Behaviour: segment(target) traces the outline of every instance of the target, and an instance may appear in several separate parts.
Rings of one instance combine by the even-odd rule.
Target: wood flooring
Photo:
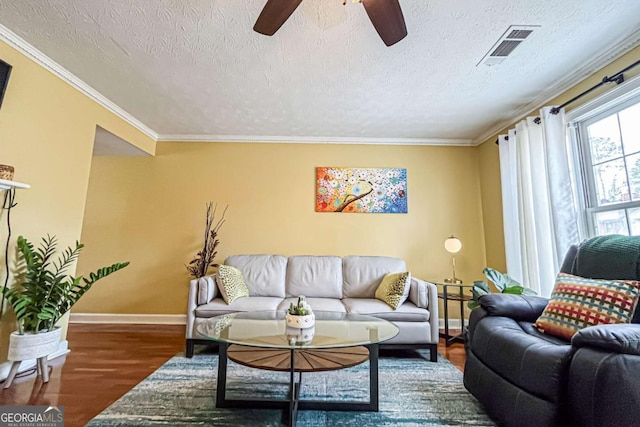
[[[65,427],[82,426],[157,369],[175,354],[184,350],[184,326],[168,325],[112,325],[70,324],[67,339],[72,353],[50,362],[50,380],[48,384],[44,384],[32,374],[16,379],[10,389],[0,390],[0,405],[63,405],[65,410]],[[454,344],[446,348],[442,339],[437,350],[462,371],[465,361],[464,348],[462,344]]]

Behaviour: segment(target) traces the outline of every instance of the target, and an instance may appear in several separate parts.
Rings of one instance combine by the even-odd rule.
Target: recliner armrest
[[[548,299],[536,296],[505,294],[488,294],[480,298],[479,302],[482,308],[486,311],[489,316],[502,316],[511,318],[518,321],[535,322],[544,310],[548,302]]]
[[[585,328],[577,332],[573,337],[571,342],[574,347],[594,347],[612,352],[625,354],[640,355],[640,324],[635,324],[617,324],[599,325]]]

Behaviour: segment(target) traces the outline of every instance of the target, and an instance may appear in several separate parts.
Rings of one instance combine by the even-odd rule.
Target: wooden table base
[[[298,348],[283,349],[232,345],[219,341],[218,379],[216,394],[216,407],[224,408],[283,409],[283,422],[291,427],[296,425],[298,410],[341,411],[379,411],[378,372],[378,344],[345,348],[310,349]],[[341,369],[357,365],[369,360],[369,401],[360,401],[300,400],[300,392],[303,372],[316,372]],[[285,399],[226,399],[227,367],[228,359],[246,366],[259,369],[290,372],[289,397]]]
[[[297,350],[293,369],[297,372],[314,372],[327,371],[347,368],[361,364],[369,359],[369,350],[363,346],[358,347],[325,349],[303,349]],[[281,349],[257,348],[238,345],[231,345],[227,351],[227,358],[235,362],[253,368],[277,371],[290,371],[290,351]]]

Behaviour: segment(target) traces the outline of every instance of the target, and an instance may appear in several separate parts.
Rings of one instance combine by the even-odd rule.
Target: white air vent
[[[514,26],[509,27],[476,66],[480,65],[482,63],[489,66],[502,63],[516,48],[537,29],[541,26]]]

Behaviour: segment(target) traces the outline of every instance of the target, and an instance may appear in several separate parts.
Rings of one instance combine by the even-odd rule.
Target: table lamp
[[[456,277],[455,268],[455,254],[459,252],[462,248],[462,244],[460,240],[452,235],[444,241],[444,246],[447,251],[452,254],[452,278],[445,279],[445,283],[449,283],[462,284],[462,281]]]

